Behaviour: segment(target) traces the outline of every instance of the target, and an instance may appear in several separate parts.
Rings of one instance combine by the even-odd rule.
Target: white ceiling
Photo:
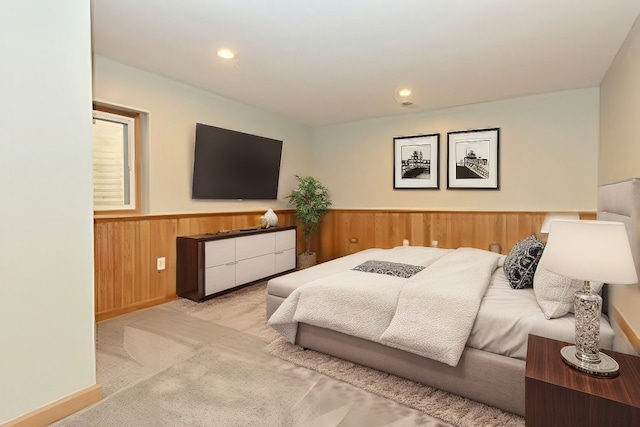
[[[428,110],[539,93],[598,86],[640,11],[640,0],[93,0],[93,44],[95,53],[241,102],[274,112],[312,126]],[[402,107],[394,100],[394,90],[403,84],[413,88],[413,107]],[[228,47],[240,53],[237,62],[226,62],[215,55],[219,47]]]

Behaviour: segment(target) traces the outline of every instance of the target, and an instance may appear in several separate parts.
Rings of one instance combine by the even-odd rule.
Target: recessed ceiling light
[[[235,59],[238,55],[233,51],[229,49],[225,48],[220,48],[217,53],[219,57],[226,59]]]
[[[395,91],[394,95],[396,102],[405,107],[412,106],[413,102],[412,90],[407,86],[398,86]]]

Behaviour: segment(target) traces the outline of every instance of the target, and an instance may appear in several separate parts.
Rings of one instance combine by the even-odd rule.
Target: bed
[[[546,271],[543,266],[543,249],[538,252],[536,261],[526,274],[531,283],[515,289],[509,264],[533,245],[542,243],[534,236],[528,236],[517,244],[506,256],[476,249],[460,248],[473,252],[459,258],[456,250],[420,247],[372,248],[309,268],[271,279],[267,286],[267,316],[271,326],[297,345],[348,360],[484,403],[520,415],[524,415],[525,401],[525,359],[528,333],[574,343],[574,319],[571,313],[573,294],[582,284]],[[468,293],[481,295],[474,314],[475,299],[471,298],[471,311],[475,316],[470,326],[455,324],[457,329],[453,335],[464,337],[464,341],[447,342],[444,348],[429,348],[432,342],[442,342],[444,333],[432,319],[441,319],[442,311],[451,311],[450,303],[437,294],[415,294],[415,288],[428,288],[441,278],[450,282],[440,288],[458,287],[458,292],[463,292],[471,275],[452,275],[451,281],[443,269],[429,275],[435,265],[461,265],[460,261],[470,260],[477,255],[486,260],[488,266],[472,268],[485,269],[477,289]],[[600,348],[612,348],[614,333],[605,312],[601,318]],[[427,320],[420,318],[413,300],[434,300],[436,305],[424,305],[422,310]],[[376,308],[356,314],[353,310],[357,303]],[[409,313],[396,318],[396,308],[409,306]],[[468,317],[467,308],[451,317]],[[379,318],[372,314],[379,308],[384,313]],[[417,349],[407,344],[413,341],[421,342]],[[400,275],[390,274],[387,270],[396,268]],[[600,193],[616,190],[610,187],[600,189]],[[606,300],[606,285],[601,291]],[[328,297],[319,296],[328,289]],[[402,269],[411,269],[408,276]],[[403,336],[403,329],[410,331]]]

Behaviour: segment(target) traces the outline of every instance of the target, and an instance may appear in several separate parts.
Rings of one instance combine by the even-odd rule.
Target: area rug
[[[523,417],[462,397],[335,357],[302,348],[290,343],[276,331],[268,326],[266,316],[266,281],[198,304],[182,298],[167,305],[189,312],[196,317],[239,329],[268,343],[264,349],[267,353],[302,367],[313,370],[389,399],[461,427],[493,426],[498,427],[525,426]],[[242,316],[232,316],[238,312],[242,312]]]

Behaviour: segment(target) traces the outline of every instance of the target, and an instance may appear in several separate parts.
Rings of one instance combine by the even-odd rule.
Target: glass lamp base
[[[589,375],[605,378],[612,378],[619,375],[619,365],[613,358],[599,351],[600,361],[598,364],[584,362],[576,357],[576,346],[571,346],[566,346],[561,349],[561,356],[563,361],[571,367]]]

